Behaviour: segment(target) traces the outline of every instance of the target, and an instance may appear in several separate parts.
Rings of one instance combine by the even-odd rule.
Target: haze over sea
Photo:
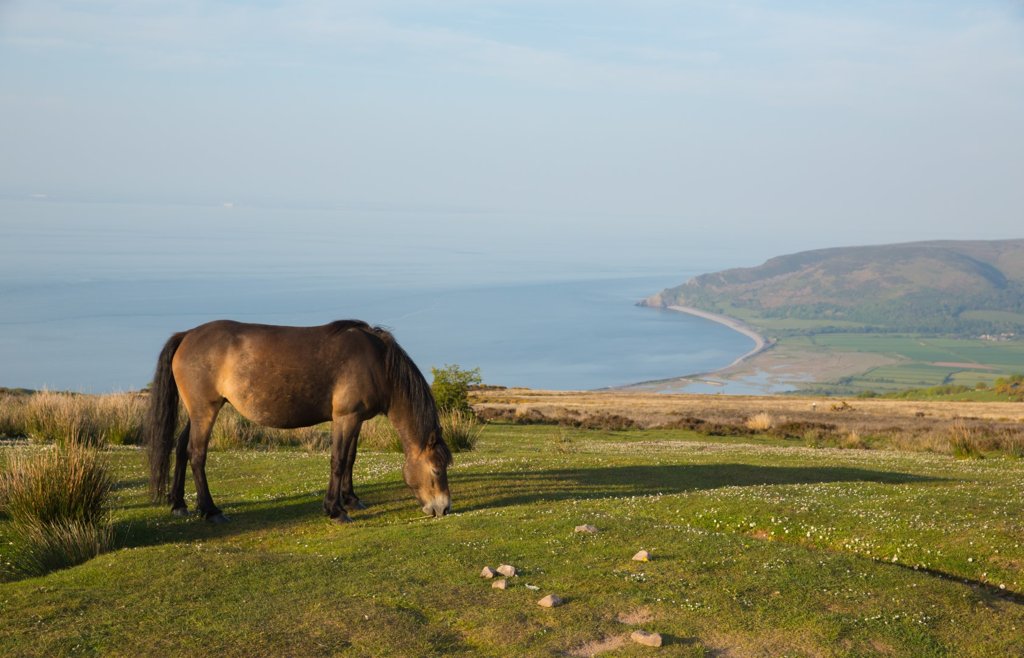
[[[546,220],[463,213],[432,213],[360,210],[276,209],[215,206],[140,205],[0,199],[0,386],[96,392],[138,389],[149,382],[159,349],[170,334],[218,318],[291,325],[318,324],[341,318],[358,318],[390,328],[428,376],[430,367],[451,363],[480,368],[486,383],[537,388],[590,389],[672,377],[724,367],[752,347],[751,340],[721,325],[685,315],[634,306],[637,300],[698,273],[735,264],[736,254],[696,245],[635,244],[587,239],[588,249],[572,249],[573,235],[545,228]],[[586,234],[586,224],[559,224]]]

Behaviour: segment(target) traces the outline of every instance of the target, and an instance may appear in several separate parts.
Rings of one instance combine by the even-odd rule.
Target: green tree
[[[439,411],[471,411],[468,399],[468,391],[471,386],[481,384],[482,380],[479,368],[464,370],[456,364],[450,364],[440,368],[431,367],[433,378],[431,388]]]

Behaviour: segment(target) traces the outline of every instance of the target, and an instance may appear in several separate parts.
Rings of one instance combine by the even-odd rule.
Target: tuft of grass
[[[856,431],[852,431],[840,440],[840,447],[846,449],[868,449],[870,446],[860,434]]]
[[[6,568],[19,576],[36,576],[85,562],[110,548],[113,542],[113,528],[106,522],[96,523],[65,519],[46,523],[35,521],[13,523],[10,530],[11,537]]]
[[[453,410],[441,412],[440,417],[443,438],[452,452],[461,452],[473,450],[483,430],[483,425],[472,412]]]
[[[769,414],[764,412],[760,412],[748,418],[744,424],[749,429],[753,431],[762,432],[769,430],[775,425],[774,418]]]
[[[979,459],[983,458],[980,442],[981,438],[978,431],[974,428],[961,421],[956,421],[951,426],[949,432],[949,445],[953,456],[962,459]]]
[[[116,393],[95,398],[94,415],[95,423],[102,428],[105,443],[116,445],[139,445],[142,441],[142,431],[146,410],[147,402],[145,396],[137,393]]]
[[[110,546],[111,530],[106,518],[106,504],[114,483],[107,467],[97,450],[70,443],[41,450],[15,451],[9,454],[6,465],[0,475],[0,507],[11,519],[7,532],[10,550],[9,567],[21,575],[36,575],[52,569],[73,565],[93,557]]]
[[[363,423],[360,431],[359,440],[360,447],[374,451],[402,453],[403,448],[400,436],[388,418],[382,414]]]
[[[15,521],[46,523],[59,520],[76,520],[88,523],[97,521],[104,515],[104,507],[112,486],[111,477],[101,456],[96,450],[73,444],[39,450],[11,452],[4,469],[0,474],[0,507]]]

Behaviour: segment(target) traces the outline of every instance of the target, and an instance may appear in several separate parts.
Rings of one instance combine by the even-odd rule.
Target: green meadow
[[[871,368],[833,381],[825,381],[804,387],[805,392],[823,392],[848,395],[870,390],[879,394],[951,384],[972,387],[977,385],[990,386],[999,378],[1024,371],[1024,342],[922,336],[907,334],[846,333],[825,333],[811,336],[791,336],[780,339],[780,343],[810,353],[825,353],[830,352],[880,354],[894,359],[895,363]],[[996,396],[983,392],[966,396],[960,395],[956,399],[995,400]]]
[[[490,424],[473,452],[459,454],[449,474],[455,514],[438,520],[424,518],[400,477],[401,454],[361,451],[356,464],[356,490],[371,506],[342,527],[328,522],[320,508],[329,468],[326,453],[298,448],[214,451],[207,466],[213,495],[233,521],[225,526],[175,517],[148,502],[141,451],[123,446],[104,451],[116,479],[112,502],[115,549],[77,566],[38,577],[0,582],[1,655],[380,655],[551,656],[601,654],[625,656],[1003,656],[1024,654],[1024,461],[1002,456],[965,460],[929,453],[805,448],[780,439],[752,443],[720,436],[714,444],[686,431],[604,431]],[[507,563],[520,570],[503,592],[479,576],[481,568]],[[632,644],[627,637],[637,628],[663,634],[660,650]],[[566,600],[560,608],[541,608],[536,601],[553,592]],[[0,449],[0,464],[8,452],[42,449],[10,441]],[[640,548],[653,554],[649,563],[630,560]],[[596,535],[573,532],[581,523],[598,527]],[[0,534],[9,522],[0,515]]]

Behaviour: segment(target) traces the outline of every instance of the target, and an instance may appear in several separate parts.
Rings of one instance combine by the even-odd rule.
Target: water
[[[556,389],[594,389],[720,369],[751,348],[752,340],[718,324],[682,314],[634,306],[637,300],[714,266],[689,271],[672,265],[681,255],[646,248],[623,258],[623,244],[571,245],[572,237],[551,232],[548,240],[536,241],[537,233],[503,232],[501,217],[477,225],[478,218],[391,213],[128,206],[11,201],[0,203],[0,386],[102,392],[140,388],[150,380],[158,351],[169,334],[219,317],[296,326],[352,317],[390,328],[422,370],[451,363],[480,368],[486,383]],[[712,257],[705,249],[693,262]]]

